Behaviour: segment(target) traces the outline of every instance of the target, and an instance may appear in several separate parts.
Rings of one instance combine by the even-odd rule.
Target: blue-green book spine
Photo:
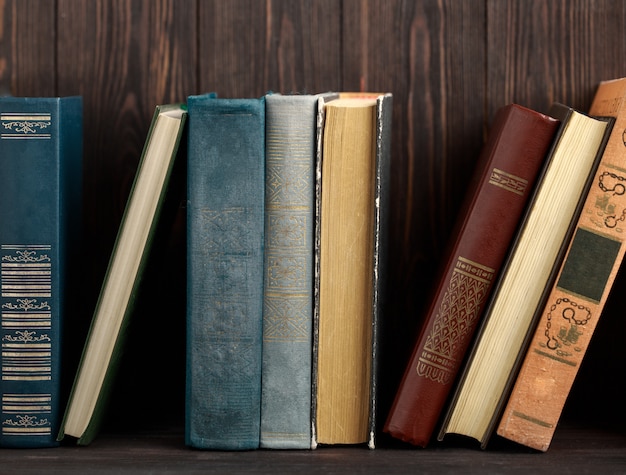
[[[318,95],[287,95],[271,94],[266,97],[266,204],[265,227],[265,287],[264,302],[261,434],[261,447],[276,449],[308,449],[311,445],[311,371],[313,292],[313,247],[316,122]]]
[[[0,175],[0,316],[1,366],[0,393],[1,401],[0,446],[29,448],[57,446],[56,438],[62,416],[61,383],[62,326],[67,312],[73,304],[68,293],[76,289],[69,283],[76,265],[71,255],[79,248],[77,240],[80,234],[82,161],[82,99],[78,97],[56,98],[25,98],[5,97],[0,99],[0,156],[2,171]]]
[[[244,450],[259,448],[260,428],[263,283],[265,148],[265,99],[219,99],[206,95],[188,97],[188,211],[187,340],[186,443],[197,449]]]

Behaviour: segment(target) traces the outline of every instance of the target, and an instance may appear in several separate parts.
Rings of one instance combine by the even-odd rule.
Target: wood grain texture
[[[487,32],[488,110],[491,118],[500,103],[517,102],[544,112],[548,110],[553,101],[559,101],[584,111],[588,110],[598,83],[602,80],[623,77],[626,73],[626,42],[616,39],[623,38],[626,19],[626,3],[609,0],[592,1],[582,0],[559,0],[555,1],[535,0],[522,2],[487,0]]]
[[[54,2],[43,2],[35,0],[1,0],[0,5],[0,95],[7,94],[25,96],[39,95],[44,96],[54,95],[56,87],[55,36],[55,22],[56,14]]]
[[[214,91],[225,97],[257,97],[269,91],[285,93],[320,92],[340,89],[340,18],[337,3],[330,0],[318,0],[306,2],[240,0],[225,2],[217,0],[199,2],[199,88],[201,92]]]

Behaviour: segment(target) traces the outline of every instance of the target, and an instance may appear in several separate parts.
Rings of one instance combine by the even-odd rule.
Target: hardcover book
[[[308,449],[311,445],[311,370],[313,311],[313,256],[315,201],[315,168],[318,107],[318,98],[329,96],[268,94],[266,98],[266,154],[265,271],[263,325],[263,348],[260,447],[264,448],[287,449]]]
[[[188,183],[187,372],[185,437],[187,445],[202,449],[241,450],[258,448],[260,439],[263,301],[265,150],[265,99],[219,99],[209,95],[189,96]]]
[[[150,254],[151,247],[186,118],[185,106],[173,104],[156,107],[130,194],[126,206],[94,313],[59,434],[59,439],[69,436],[76,438],[79,445],[88,445],[98,432],[125,340],[124,336],[131,317],[145,267]]]
[[[536,188],[490,300],[444,419],[438,439],[442,440],[446,434],[453,433],[476,439],[484,449],[501,412],[502,402],[510,390],[510,381],[517,372],[519,354],[525,350],[529,333],[536,327],[536,310],[546,299],[546,291],[553,281],[564,254],[564,250],[571,236],[585,196],[605,145],[612,124],[610,120],[592,117],[556,103],[548,114],[559,119],[562,123]]]
[[[0,274],[1,285],[0,306],[1,315],[0,338],[2,346],[0,392],[2,400],[0,446],[20,448],[48,447],[58,445],[56,438],[62,416],[61,386],[63,325],[73,306],[72,297],[78,297],[76,275],[80,233],[82,166],[82,97],[50,98],[2,97],[0,101],[0,156],[3,162],[0,177]]]
[[[497,430],[498,435],[540,451],[548,450],[564,406],[585,354],[624,256],[624,219],[626,215],[626,157],[622,133],[626,128],[626,77],[618,80],[601,82],[588,114],[599,116],[615,116],[616,121],[584,205],[566,256],[546,303],[541,309],[540,318]]]
[[[317,168],[316,269],[314,328],[312,449],[319,444],[366,444],[375,449],[377,349],[378,326],[384,297],[386,230],[387,226],[389,153],[391,134],[392,94],[348,94],[344,93],[337,99],[323,105],[324,123],[320,146],[321,153]]]
[[[448,246],[447,254],[442,264],[443,270],[432,299],[421,330],[383,430],[396,438],[423,447],[429,443],[466,352],[470,344],[484,307],[512,240],[560,121],[513,103],[500,109],[495,116],[488,139],[482,151]]]

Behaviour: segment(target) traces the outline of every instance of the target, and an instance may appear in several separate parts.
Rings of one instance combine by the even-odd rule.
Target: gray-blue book
[[[218,99],[211,95],[188,97],[188,134],[187,349],[186,418],[185,439],[188,446],[201,449],[244,450],[259,448],[260,427],[263,284],[265,153],[265,98],[247,99]]]
[[[27,448],[54,446],[62,415],[61,384],[62,325],[73,304],[69,293],[75,289],[76,263],[80,232],[82,165],[82,99],[78,97],[56,98],[32,98],[2,97],[0,101],[0,156],[3,162],[0,177],[0,278],[1,282],[0,309],[1,314],[0,337],[2,348],[0,359],[0,395],[1,401],[0,446]]]
[[[291,95],[269,94],[266,98],[266,203],[265,226],[265,286],[264,301],[261,434],[260,447],[276,449],[307,449],[311,447],[311,375],[313,304],[313,274],[316,142],[318,131],[318,95]]]

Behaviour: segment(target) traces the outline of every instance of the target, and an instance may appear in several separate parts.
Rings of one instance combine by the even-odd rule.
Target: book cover
[[[2,291],[0,297],[1,320],[0,339],[2,343],[0,393],[2,400],[0,446],[20,448],[48,447],[57,445],[56,437],[62,417],[61,385],[63,324],[73,307],[72,297],[78,297],[76,276],[80,237],[83,126],[82,117],[82,97],[48,98],[2,97],[0,101],[0,156],[3,164],[0,179],[0,276]]]
[[[280,449],[309,449],[311,444],[311,368],[313,313],[313,254],[315,202],[315,168],[318,102],[319,95],[290,95],[270,94],[265,97],[266,111],[266,153],[265,270],[263,326],[262,402],[260,447]]]
[[[392,94],[342,93],[338,99],[322,105],[320,119],[323,123],[323,132],[319,137],[319,152],[316,168],[316,207],[314,344],[313,352],[312,449],[321,444],[344,444],[367,443],[368,447],[375,448],[378,332],[385,296],[387,229],[386,223],[388,206],[392,101]],[[352,165],[337,157],[353,158]],[[352,109],[363,109],[354,115]],[[341,120],[344,115],[352,119]]]
[[[544,452],[549,448],[564,406],[582,362],[624,256],[624,223],[626,215],[626,158],[622,133],[626,128],[626,79],[601,82],[588,113],[599,116],[615,116],[616,120],[578,221],[575,232],[555,283],[540,314],[540,318],[497,429],[497,435]]]
[[[150,256],[150,251],[157,226],[187,115],[185,107],[178,104],[156,106],[138,167],[121,222],[76,374],[58,438],[73,437],[79,445],[88,445],[96,436],[99,430],[125,342],[125,335],[140,287],[144,269]]]
[[[515,104],[511,104],[501,108],[496,114],[486,143],[481,152],[442,265],[443,270],[427,312],[423,318],[423,325],[383,429],[395,438],[423,447],[429,443],[466,352],[470,344],[489,295],[503,262],[559,124],[559,120]]]
[[[188,186],[187,368],[185,440],[188,446],[204,449],[241,450],[258,448],[260,435],[264,237],[265,139],[265,98],[247,99],[220,99],[206,95],[189,97]]]
[[[485,449],[500,414],[502,402],[510,390],[511,379],[517,374],[519,356],[524,351],[529,336],[536,326],[536,309],[545,301],[547,288],[553,282],[578,216],[612,124],[610,120],[592,117],[561,104],[554,104],[548,114],[561,120],[561,125],[538,181],[536,187],[486,309],[451,401],[446,411],[438,439],[442,440],[448,432],[476,439]]]

